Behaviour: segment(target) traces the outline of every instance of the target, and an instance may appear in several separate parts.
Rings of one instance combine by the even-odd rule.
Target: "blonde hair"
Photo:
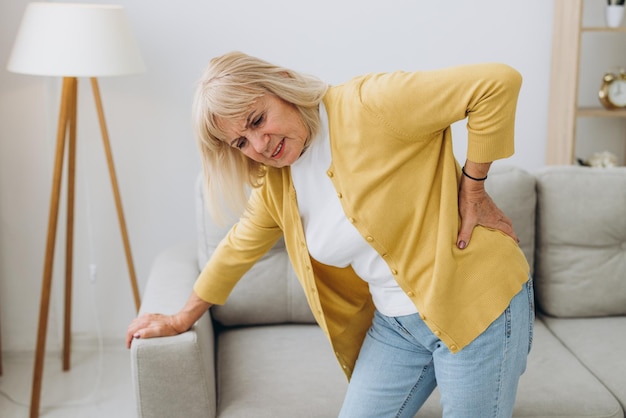
[[[193,118],[194,128],[200,151],[204,174],[205,197],[210,214],[217,221],[223,223],[241,215],[246,205],[249,188],[258,187],[262,184],[266,169],[264,165],[246,157],[242,152],[227,143],[228,138],[220,126],[219,120],[236,120],[245,118],[250,106],[261,96],[270,93],[296,106],[308,133],[307,140],[314,138],[320,127],[319,105],[328,88],[327,84],[314,77],[283,68],[240,52],[232,52],[212,59],[198,83],[193,104]]]

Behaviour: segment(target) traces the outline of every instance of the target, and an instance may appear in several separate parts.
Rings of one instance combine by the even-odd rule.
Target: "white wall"
[[[506,162],[532,170],[544,165],[553,1],[452,0],[440,1],[322,0],[301,3],[291,0],[195,0],[183,1],[116,1],[124,5],[139,42],[148,71],[142,75],[101,79],[100,83],[140,287],[144,285],[153,259],[160,250],[174,243],[194,239],[193,183],[200,166],[190,126],[190,106],[195,82],[210,57],[237,49],[337,83],[364,72],[404,69],[427,69],[463,63],[501,61],[516,67],[525,77],[519,101],[517,125],[517,154]],[[60,80],[0,72],[0,312],[4,350],[33,350],[35,342],[50,188]],[[96,335],[96,320],[100,322],[105,337],[121,345],[127,324],[135,312],[88,80],[81,80],[79,87],[79,147],[75,264],[74,339],[89,341]],[[27,0],[0,2],[0,65],[5,66]],[[58,240],[48,348],[58,350],[62,319],[62,256],[64,241]],[[88,284],[88,264],[97,263],[99,273],[96,285]],[[463,126],[455,127],[459,156],[464,153]],[[93,239],[88,238],[91,224]]]

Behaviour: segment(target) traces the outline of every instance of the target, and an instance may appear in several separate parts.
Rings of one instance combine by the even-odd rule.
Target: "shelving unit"
[[[546,163],[550,165],[562,165],[572,164],[575,158],[577,118],[626,118],[626,110],[608,110],[599,105],[595,107],[579,107],[578,102],[579,76],[582,37],[586,32],[626,34],[626,27],[611,28],[599,26],[587,27],[583,26],[583,8],[585,0],[554,0],[554,14],[552,54],[547,146],[546,153]]]

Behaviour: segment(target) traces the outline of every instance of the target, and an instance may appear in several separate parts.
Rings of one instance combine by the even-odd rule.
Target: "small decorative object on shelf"
[[[608,109],[626,109],[626,72],[622,67],[617,74],[608,71],[603,77],[600,89],[598,95],[601,104]]]
[[[587,160],[577,159],[578,163],[583,166],[599,168],[606,168],[613,167],[617,166],[617,156],[612,153],[608,151],[593,153]]]
[[[607,0],[608,3],[605,12],[606,22],[607,26],[614,28],[620,26],[622,22],[624,13],[624,6],[625,0]]]

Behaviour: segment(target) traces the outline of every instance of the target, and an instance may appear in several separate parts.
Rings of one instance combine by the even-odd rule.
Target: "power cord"
[[[49,405],[42,404],[42,408],[52,408],[87,405],[93,402],[100,389],[103,375],[104,353],[104,348],[103,337],[96,294],[97,274],[97,265],[95,261],[95,246],[90,195],[91,190],[89,185],[88,176],[85,176],[86,213],[89,245],[90,253],[89,276],[91,303],[97,336],[98,354],[98,359],[96,377],[92,391],[82,399],[73,400]],[[18,399],[0,388],[0,395],[17,405],[29,408],[30,404],[24,401]]]
[[[58,403],[50,405],[42,404],[42,408],[51,408],[86,405],[93,402],[97,393],[99,393],[99,389],[101,384],[103,374],[104,350],[103,338],[98,314],[98,310],[96,301],[95,282],[92,282],[91,290],[93,313],[96,318],[95,322],[97,335],[98,349],[98,358],[96,378],[92,391],[82,399]],[[0,395],[17,405],[29,408],[30,404],[22,400],[20,400],[4,390],[0,389]],[[5,369],[5,376],[6,374],[6,367]]]

